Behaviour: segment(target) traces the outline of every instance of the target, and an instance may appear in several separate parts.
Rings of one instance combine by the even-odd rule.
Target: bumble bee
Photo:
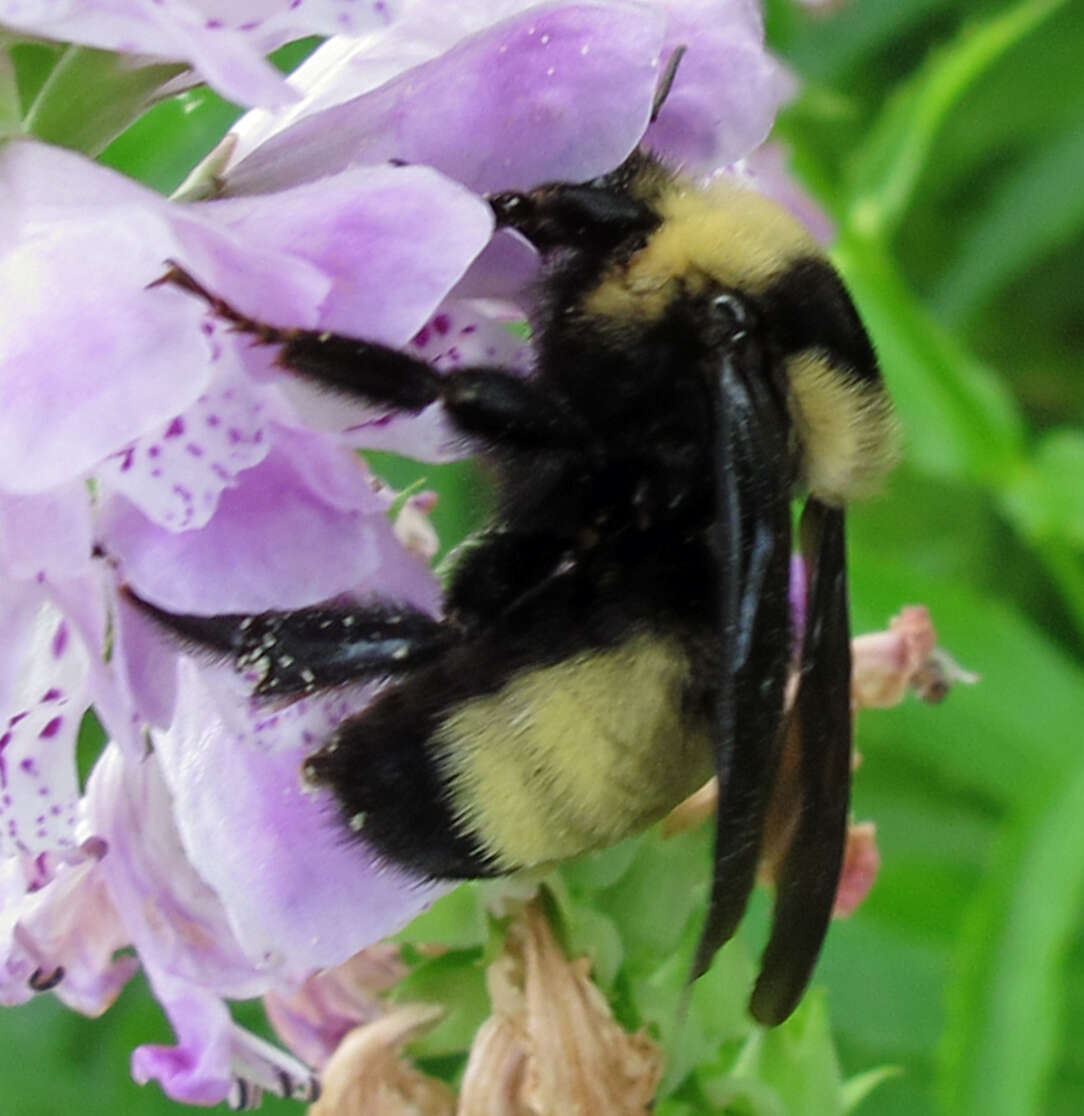
[[[393,600],[251,615],[172,615],[143,602],[157,619],[182,637],[258,673],[257,695],[292,697],[376,676],[389,682],[367,708],[347,720],[303,765],[306,782],[330,790],[347,828],[389,861],[432,879],[466,879],[510,873],[608,846],[658,820],[715,773],[721,786],[710,902],[693,969],[698,977],[737,928],[753,883],[777,784],[787,781],[787,846],[780,859],[772,929],[750,1006],[757,1020],[777,1024],[793,1010],[809,978],[825,933],[841,866],[849,799],[851,718],[843,504],[873,489],[893,459],[893,421],[870,341],[840,279],[809,234],[778,206],[729,178],[696,185],[640,149],[615,170],[588,182],[550,184],[489,198],[499,226],[517,231],[540,251],[543,267],[533,325],[538,371],[527,380],[498,367],[470,367],[441,376],[421,360],[365,339],[273,327],[245,317],[175,264],[165,279],[205,298],[219,316],[277,348],[280,366],[325,387],[407,414],[439,401],[454,426],[493,466],[497,496],[495,515],[455,554],[439,619]],[[794,493],[807,493],[799,534],[810,582],[796,671],[789,583]]]

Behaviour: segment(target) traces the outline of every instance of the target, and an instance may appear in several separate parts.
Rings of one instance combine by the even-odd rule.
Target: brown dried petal
[[[495,1011],[476,1037],[462,1085],[459,1116],[647,1116],[661,1075],[661,1053],[646,1035],[629,1035],[617,1025],[603,996],[588,977],[590,965],[586,958],[569,962],[555,941],[544,915],[531,903],[508,933],[504,955],[489,969],[488,980]]]
[[[928,610],[922,606],[908,606],[892,619],[888,631],[862,635],[852,641],[853,666],[852,675],[852,696],[856,708],[885,708],[899,703],[905,695],[913,677],[933,653],[936,645],[936,636]]]
[[[648,1114],[661,1074],[662,1059],[658,1048],[645,1034],[629,1035],[614,1021],[607,1001],[589,978],[590,962],[582,958],[570,963],[561,952],[543,915],[533,906],[527,907],[524,952],[527,1032],[530,1054],[524,1092],[529,1112],[542,1116],[598,1116],[601,1112],[622,1116]]]
[[[441,1013],[439,1006],[414,1004],[399,1007],[377,1020],[357,1028],[345,1037],[323,1072],[321,1098],[308,1109],[309,1116],[454,1116],[455,1096],[444,1083],[422,1074],[400,1057],[399,1050],[402,1044],[434,1023]]]
[[[482,1025],[475,1037],[461,1085],[457,1116],[534,1116],[522,1100],[528,1059],[527,1042],[521,1023],[507,1016],[495,1014]]]

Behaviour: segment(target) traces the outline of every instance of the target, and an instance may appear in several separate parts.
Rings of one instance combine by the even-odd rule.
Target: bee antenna
[[[654,123],[657,119],[660,112],[668,97],[674,82],[678,68],[687,50],[687,46],[683,44],[678,46],[671,52],[654,97],[650,119],[650,123]]]

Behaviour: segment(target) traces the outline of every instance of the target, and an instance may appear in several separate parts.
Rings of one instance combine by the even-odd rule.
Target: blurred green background
[[[855,1107],[862,1116],[1075,1116],[1084,1111],[1084,668],[1084,382],[1078,370],[1084,326],[1084,3],[967,0],[857,0],[817,12],[770,0],[769,40],[802,81],[802,92],[777,127],[796,171],[837,223],[837,258],[872,331],[907,433],[907,458],[883,496],[850,516],[854,629],[879,629],[903,603],[928,604],[945,647],[984,680],[934,708],[910,701],[895,711],[861,713],[855,813],[878,823],[884,866],[871,897],[854,917],[833,927],[816,982],[820,990],[789,1032],[792,1051],[815,1042],[826,1011],[843,1078],[884,1066],[900,1067]],[[169,1039],[160,1011],[136,984],[101,1021],[90,1023],[59,1009],[49,996],[0,1015],[0,1114],[177,1112],[154,1087],[139,1089],[127,1077],[127,1054],[136,1043]],[[658,963],[687,932],[683,915],[646,881],[702,872],[703,834],[666,845],[647,838],[633,870],[628,847],[570,869],[555,890],[572,944],[591,945],[620,1017],[631,1024],[656,1017],[650,990],[680,985],[680,966],[663,975]],[[165,191],[174,187],[234,117],[231,108],[202,91],[157,107],[105,151],[105,160]],[[686,1055],[696,1068],[659,1111],[806,1114],[841,1112],[859,1091],[820,1093],[802,1077],[768,1091],[732,1089],[735,1067],[689,1042]],[[443,494],[435,522],[446,544],[469,526],[477,481],[457,467],[425,475]],[[479,941],[461,929],[477,915],[468,895],[417,935],[462,937],[464,964],[478,970]],[[32,95],[57,56],[50,49],[20,47],[16,56],[23,96]],[[718,973],[746,972],[748,953],[737,952]],[[424,1049],[438,1070],[456,1043]],[[813,1060],[834,1067],[832,1044],[821,1044]],[[270,1101],[268,1112],[298,1112],[297,1106]]]

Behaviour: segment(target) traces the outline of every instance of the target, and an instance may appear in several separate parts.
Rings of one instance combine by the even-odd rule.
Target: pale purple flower
[[[465,452],[435,406],[410,419],[320,395],[274,367],[274,351],[228,331],[196,297],[155,283],[173,258],[241,311],[280,326],[342,331],[407,348],[444,371],[483,361],[530,374],[531,347],[505,327],[520,312],[537,260],[511,233],[492,238],[493,217],[480,192],[593,175],[617,165],[645,135],[659,76],[675,46],[689,47],[669,102],[647,139],[664,154],[704,173],[744,157],[765,135],[789,80],[762,49],[759,13],[749,0],[443,3],[414,0],[396,22],[385,4],[285,4],[257,28],[246,15],[224,28],[212,3],[18,4],[0,2],[0,23],[72,40],[185,59],[229,96],[282,105],[252,47],[328,26],[290,21],[350,14],[354,30],[379,29],[354,41],[331,40],[293,77],[297,103],[241,121],[219,200],[175,204],[81,157],[22,138],[0,148],[0,604],[6,627],[0,658],[0,998],[14,1004],[47,987],[77,1011],[102,1012],[139,964],[177,1033],[177,1045],[136,1050],[132,1074],[189,1103],[253,1103],[262,1088],[309,1096],[310,1069],[232,1023],[227,1001],[267,995],[285,1041],[313,1066],[365,1004],[312,981],[399,927],[433,898],[435,888],[377,863],[360,842],[345,842],[329,804],[298,789],[299,762],[369,696],[361,686],[275,708],[253,706],[239,674],[182,657],[117,590],[121,583],[168,610],[206,614],[300,607],[352,593],[439,607],[436,581],[414,550],[433,550],[423,525],[388,522],[394,493],[370,475],[354,450],[374,446],[436,461]],[[80,794],[73,755],[80,720],[92,706],[111,739]]]
[[[704,170],[740,159],[766,137],[779,104],[792,91],[792,82],[764,51],[759,9],[748,0],[703,0],[591,3],[458,2],[450,19],[443,0],[416,0],[400,24],[351,48],[332,42],[308,60],[292,79],[305,97],[280,113],[257,112],[234,129],[235,145],[221,174],[228,193],[243,194],[310,179],[359,163],[391,158],[430,164],[479,191],[522,188],[546,179],[586,179],[616,166],[644,135],[663,63],[677,46],[695,44],[684,60],[669,109],[647,133],[653,149]],[[409,41],[412,49],[395,52],[395,45]]]
[[[189,64],[197,76],[231,100],[244,105],[282,105],[297,96],[263,55],[285,42],[309,35],[355,35],[388,26],[402,6],[401,0],[233,0],[0,0],[0,29],[141,56],[141,60],[178,61]]]

